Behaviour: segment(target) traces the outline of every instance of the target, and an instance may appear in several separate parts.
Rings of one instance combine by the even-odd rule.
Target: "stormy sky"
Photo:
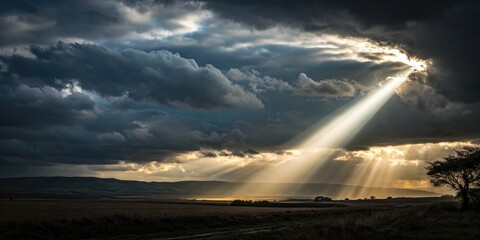
[[[480,5],[479,1],[375,1],[331,0],[261,1],[246,0],[232,1],[158,1],[108,0],[102,1],[4,0],[0,5],[0,176],[92,176],[147,180],[240,180],[262,166],[271,164],[294,155],[288,144],[310,128],[376,89],[384,80],[408,69],[407,60],[417,59],[428,63],[427,71],[410,74],[408,79],[348,145],[337,149],[325,170],[311,181],[343,183],[342,179],[360,165],[376,159],[384,159],[385,167],[398,169],[389,186],[428,188],[424,168],[426,161],[436,160],[464,145],[477,144],[480,136],[480,83],[478,76]]]

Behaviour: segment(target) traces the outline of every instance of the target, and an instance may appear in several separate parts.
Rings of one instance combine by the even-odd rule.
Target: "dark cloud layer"
[[[31,1],[27,0],[5,0],[0,7],[0,26],[2,30],[0,37],[0,45],[39,44],[51,44],[63,38],[95,40],[106,40],[134,33],[143,33],[151,29],[158,28],[173,30],[182,26],[175,19],[198,9],[198,3],[187,1],[138,1],[108,0],[102,1],[88,0],[84,1],[78,0],[68,0],[64,1],[48,0]],[[152,21],[141,21],[132,10],[141,13],[153,9]]]
[[[480,87],[480,81],[477,81],[477,73],[476,60],[480,53],[480,49],[476,44],[479,40],[479,29],[480,3],[476,1],[403,1],[393,3],[386,1],[312,1],[308,0],[296,1],[253,1],[246,0],[233,2],[227,1],[208,1],[208,6],[223,17],[246,24],[253,27],[262,29],[277,25],[284,25],[298,27],[315,32],[330,32],[350,36],[364,36],[396,45],[401,45],[413,55],[426,59],[433,59],[434,67],[430,75],[430,82],[439,88],[441,92],[454,101],[466,102],[470,103],[480,101],[480,95],[475,93]]]
[[[0,58],[8,67],[9,73],[24,77],[35,77],[49,80],[73,81],[78,81],[80,86],[84,89],[94,91],[104,96],[116,96],[127,95],[137,99],[153,99],[161,103],[199,108],[232,107],[242,106],[258,108],[263,107],[262,102],[251,93],[245,91],[239,86],[234,84],[219,70],[211,65],[200,67],[193,59],[184,59],[180,55],[165,51],[157,51],[148,53],[131,49],[127,49],[117,53],[106,48],[94,45],[66,44],[60,42],[56,45],[48,48],[32,47],[31,51],[35,58],[16,56]]]
[[[94,117],[95,107],[95,103],[86,95],[79,93],[74,93],[64,98],[57,89],[46,86],[41,88],[35,87],[30,87],[23,84],[12,88],[4,86],[1,92],[3,93],[0,97],[0,108],[2,111],[2,116],[0,119],[0,126],[9,126],[36,127],[54,124],[63,125],[71,125],[84,120]]]
[[[94,1],[9,0],[0,2],[0,166],[49,166],[59,164],[114,164],[119,162],[177,161],[176,154],[199,149],[205,157],[214,157],[224,150],[224,155],[250,158],[264,151],[282,151],[285,143],[371,89],[380,81],[407,68],[404,63],[392,61],[380,62],[381,58],[377,53],[359,53],[357,60],[344,52],[329,52],[333,47],[304,46],[290,35],[307,33],[319,38],[324,34],[367,38],[380,45],[397,46],[405,50],[409,55],[431,60],[433,64],[428,74],[412,74],[409,82],[391,99],[346,148],[365,149],[370,146],[425,142],[467,140],[478,138],[480,115],[478,111],[480,102],[477,60],[479,55],[480,12],[479,1],[372,1],[334,0],[258,1],[249,0],[229,1],[218,0],[195,1]],[[332,49],[345,47],[340,42]]]

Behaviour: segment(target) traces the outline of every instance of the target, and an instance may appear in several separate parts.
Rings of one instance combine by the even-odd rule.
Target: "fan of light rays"
[[[316,181],[311,177],[323,166],[325,162],[331,159],[336,150],[345,146],[367,123],[390,98],[395,93],[395,89],[407,80],[409,74],[416,70],[424,71],[424,65],[418,65],[418,61],[415,61],[409,70],[398,76],[387,78],[378,89],[370,93],[349,106],[349,107],[329,118],[329,121],[321,124],[310,130],[311,133],[303,140],[297,143],[295,148],[299,153],[297,158],[277,165],[267,167],[247,180],[245,184],[236,192],[245,196],[254,189],[257,192],[272,194],[276,193],[281,194],[289,193],[294,194],[300,185],[291,185],[273,184],[267,185],[269,189],[261,189],[263,185],[254,183],[262,182],[281,183],[301,183]],[[272,186],[278,186],[282,189],[272,189]],[[285,186],[289,186],[290,189],[285,189]]]
[[[287,183],[292,182],[299,183],[309,181],[311,177],[331,155],[335,153],[335,149],[346,145],[374,115],[385,103],[392,95],[397,87],[405,81],[405,77],[396,77],[390,79],[377,90],[362,99],[334,117],[326,124],[313,131],[313,133],[303,141],[297,145],[296,149],[300,150],[300,155],[295,159],[276,166],[272,166],[263,170],[251,178],[248,182],[266,182]],[[242,191],[255,186],[248,186],[248,183]],[[268,192],[276,192],[272,189],[268,189]],[[294,191],[293,188],[288,191]],[[284,188],[281,192],[285,191]]]
[[[283,195],[287,194],[294,195],[297,189],[293,189],[292,186],[301,186],[293,184],[257,184],[261,183],[297,183],[316,182],[314,177],[326,170],[326,163],[334,158],[334,154],[340,149],[346,146],[390,98],[395,92],[396,88],[406,81],[409,75],[415,71],[425,72],[431,62],[408,56],[406,52],[398,48],[372,42],[367,39],[353,38],[344,38],[336,36],[324,36],[313,40],[332,42],[334,47],[329,50],[335,53],[341,53],[349,58],[359,62],[373,61],[364,57],[365,53],[377,56],[375,63],[382,63],[391,62],[402,63],[403,72],[398,75],[388,78],[375,90],[364,96],[353,101],[327,118],[311,127],[306,134],[301,135],[287,148],[295,157],[289,157],[277,162],[263,166],[260,170],[258,169],[246,179],[241,180],[246,183],[236,191],[238,197],[246,197],[260,193],[271,195],[277,193]],[[383,170],[383,164],[378,163],[366,168],[359,169],[355,172],[350,172],[348,176],[344,176],[345,182],[360,181],[355,185],[363,185],[383,181],[389,174]]]

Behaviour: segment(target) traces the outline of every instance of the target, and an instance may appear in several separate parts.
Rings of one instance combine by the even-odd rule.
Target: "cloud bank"
[[[89,1],[6,1],[0,3],[0,163],[5,170],[0,175],[41,174],[52,168],[70,174],[100,174],[85,167],[103,169],[120,167],[130,169],[154,162],[163,170],[167,165],[183,173],[176,164],[188,158],[192,152],[203,152],[214,169],[216,156],[257,159],[266,154],[275,159],[288,156],[274,153],[288,153],[285,144],[313,125],[326,119],[337,110],[355,101],[390,76],[402,75],[418,59],[429,61],[428,71],[411,73],[409,79],[344,150],[354,159],[353,153],[375,147],[444,142],[469,142],[479,138],[480,104],[476,60],[479,55],[478,39],[480,10],[478,1],[404,1],[396,3],[381,1],[281,1],[135,1],[125,0]],[[353,168],[345,162],[336,162],[332,169],[348,168]]]

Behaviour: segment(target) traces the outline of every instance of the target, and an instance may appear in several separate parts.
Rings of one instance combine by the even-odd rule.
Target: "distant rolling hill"
[[[438,196],[439,194],[427,191],[408,189],[367,187],[320,183],[310,183],[306,184],[294,183],[257,183],[248,185],[249,187],[241,192],[237,192],[245,184],[237,182],[209,181],[154,182],[131,181],[108,178],[82,177],[22,177],[18,178],[6,178],[0,179],[0,197],[62,197],[85,198],[116,197],[136,197],[177,198],[220,198],[224,197],[243,198],[270,198],[309,197],[323,195],[338,199],[348,198],[361,198],[373,196],[384,198],[388,196],[397,197],[417,197]]]

